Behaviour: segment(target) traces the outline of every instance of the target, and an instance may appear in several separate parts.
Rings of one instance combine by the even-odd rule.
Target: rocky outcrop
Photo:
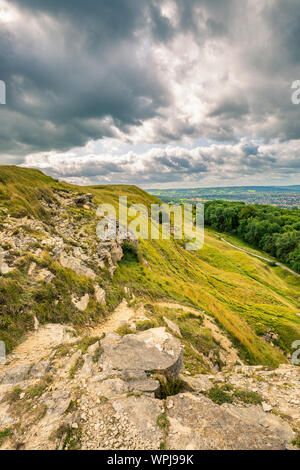
[[[70,269],[76,272],[77,274],[85,276],[92,279],[93,280],[97,277],[94,271],[86,266],[85,265],[81,260],[71,255],[69,255],[63,251],[59,254],[58,260],[61,266],[64,268]]]
[[[2,443],[2,448],[43,449],[60,449],[69,447],[87,449],[157,449],[161,448],[193,450],[200,449],[274,449],[294,448],[291,443],[295,437],[293,429],[299,427],[299,368],[291,366],[283,366],[271,372],[259,367],[240,366],[226,369],[216,374],[190,376],[183,368],[183,349],[179,340],[173,336],[163,327],[150,329],[123,336],[109,331],[102,339],[74,338],[74,331],[60,325],[49,325],[40,328],[8,358],[7,364],[0,367],[0,430],[9,428],[11,436]],[[211,400],[211,390],[223,384],[228,384],[246,392],[260,391],[263,404],[255,404],[231,401],[220,405]],[[269,405],[273,412],[265,411],[265,404]],[[286,415],[281,415],[281,410],[285,411]],[[87,341],[92,343],[86,348]]]
[[[167,442],[168,448],[172,449],[203,450],[261,450],[263,449],[276,450],[285,448],[284,441],[279,436],[263,427],[256,426],[236,417],[204,396],[196,396],[190,393],[186,393],[167,398],[168,417],[170,424]]]
[[[85,208],[86,209],[92,209],[93,207],[93,201],[94,195],[89,193],[87,194],[83,194],[76,197],[75,196],[74,203],[75,205],[81,207],[81,206]]]

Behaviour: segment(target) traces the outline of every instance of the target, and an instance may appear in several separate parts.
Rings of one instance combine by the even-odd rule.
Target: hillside
[[[137,203],[149,204],[158,201],[140,189],[132,186],[105,186],[80,188],[55,181],[36,170],[30,170],[14,167],[1,167],[0,176],[1,244],[12,264],[17,267],[1,279],[1,328],[7,342],[13,345],[21,338],[24,327],[33,326],[34,315],[40,322],[51,321],[69,321],[83,326],[86,321],[98,321],[100,315],[108,314],[121,300],[123,287],[129,287],[137,298],[150,303],[159,299],[174,300],[203,310],[213,317],[226,332],[238,348],[243,359],[250,363],[274,365],[286,360],[281,351],[261,339],[268,329],[278,336],[278,346],[286,353],[291,353],[291,343],[300,337],[300,320],[298,315],[300,306],[300,282],[294,276],[234,250],[218,239],[214,230],[206,229],[204,248],[198,252],[187,252],[177,241],[140,241],[138,259],[128,253],[120,262],[112,280],[106,268],[102,269],[98,267],[93,253],[98,250],[95,229],[98,220],[95,216],[95,208],[102,202],[117,204],[119,195],[128,195],[128,204]],[[89,279],[80,278],[53,261],[53,242],[43,240],[50,237],[63,237],[67,252],[81,246],[90,256],[89,265],[95,272],[99,284],[107,291],[106,307],[91,305],[89,313],[78,317],[76,310],[70,308],[70,296],[94,289]],[[54,283],[32,283],[27,273],[32,261],[55,273]],[[71,198],[86,192],[95,195],[92,208],[84,208],[75,204],[64,205],[64,197]],[[11,236],[4,235],[8,227],[17,241],[29,237],[29,243],[18,254],[15,247],[10,250]],[[53,306],[53,298],[65,296],[57,306]],[[40,225],[35,228],[31,225],[36,217]]]
[[[141,405],[141,414],[147,413],[165,417],[162,406],[170,406],[169,418],[181,408],[163,400],[182,391],[188,410],[194,399],[208,409],[211,402],[211,420],[216,411],[227,424],[228,442],[218,443],[221,448],[235,448],[232,431],[241,435],[240,448],[257,447],[262,438],[265,445],[280,448],[292,432],[290,428],[280,442],[255,427],[261,408],[262,400],[273,404],[275,413],[290,416],[297,431],[299,418],[296,412],[298,391],[295,380],[296,367],[289,365],[293,342],[300,338],[300,281],[295,275],[237,250],[222,241],[216,231],[206,228],[204,248],[197,252],[185,251],[183,242],[172,240],[140,240],[138,244],[131,240],[99,241],[96,236],[96,207],[103,202],[117,204],[119,195],[127,195],[129,204],[143,203],[148,206],[157,199],[134,186],[102,186],[80,187],[58,182],[37,171],[14,167],[0,167],[0,273],[0,339],[7,344],[8,363],[0,368],[0,438],[10,449],[25,439],[27,448],[59,446],[70,449],[78,429],[85,425],[84,448],[98,448],[100,444],[95,441],[93,416],[100,413],[98,409],[88,419],[80,418],[92,406],[88,403],[97,392],[95,406],[104,407],[104,400],[123,396],[129,408]],[[161,353],[170,341],[171,353],[160,357],[155,350],[148,356],[139,344],[148,341],[162,342]],[[251,424],[245,436],[240,433],[244,426],[238,403],[254,406]],[[172,439],[161,424],[159,438],[144,445],[176,447],[176,438]],[[34,436],[58,429],[64,426],[53,440],[36,443]],[[54,393],[63,410],[53,422],[48,415],[53,407]],[[273,394],[277,386],[283,387],[288,382],[292,394],[281,394],[275,405]],[[108,416],[113,405],[123,417],[118,404],[110,402],[106,404]],[[234,406],[225,412],[218,410],[223,401]],[[124,436],[125,448],[137,448],[140,441],[128,443]],[[30,414],[33,400],[37,400],[37,417]],[[20,431],[31,419],[34,431]],[[155,371],[160,373],[155,383],[147,381]],[[136,364],[142,361],[137,370],[129,367],[131,359]],[[282,432],[285,423],[271,423]],[[78,390],[83,387],[89,392],[76,396]],[[264,366],[278,370],[264,372]],[[110,425],[104,421],[101,425],[107,430]],[[195,448],[207,445],[195,442]],[[82,412],[78,416],[77,401]],[[134,437],[138,425],[134,421]],[[188,423],[192,434],[194,424]],[[125,431],[121,422],[119,432]],[[260,379],[255,373],[261,369]],[[22,421],[23,410],[27,421]],[[248,381],[250,371],[254,378]],[[247,434],[252,440],[247,444]],[[276,385],[276,377],[282,377]]]

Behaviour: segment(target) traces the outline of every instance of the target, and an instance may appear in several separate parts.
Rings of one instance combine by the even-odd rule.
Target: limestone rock
[[[192,376],[180,375],[181,380],[182,380],[193,390],[200,393],[203,392],[210,390],[214,386],[212,381],[211,381],[207,375],[201,374],[199,375]]]
[[[155,371],[167,375],[177,376],[182,367],[182,348],[180,342],[167,332],[165,328],[154,328],[132,335],[128,335],[121,337],[115,334],[106,336],[101,342],[104,352],[101,357],[101,364],[104,370],[106,369],[124,371],[128,370],[135,371]]]
[[[150,379],[145,379],[143,380],[134,380],[129,382],[129,390],[132,392],[155,393],[158,392],[160,388],[160,383],[158,380]]]
[[[93,393],[95,393],[99,395],[99,396],[103,396],[107,398],[115,398],[122,395],[127,393],[129,390],[129,384],[124,381],[118,378],[113,378],[115,379],[109,379],[99,383],[95,383],[91,386],[88,388],[93,390]]]
[[[24,380],[27,375],[29,371],[31,366],[29,363],[24,363],[26,364],[21,364],[14,367],[12,367],[5,371],[0,378],[0,384],[16,384]]]
[[[105,290],[100,287],[98,286],[100,285],[95,284],[94,289],[95,287],[95,297],[97,302],[104,305],[106,304],[106,294]]]
[[[160,443],[163,439],[163,432],[157,425],[157,419],[160,414],[164,412],[163,407],[159,400],[145,396],[136,397],[134,396],[123,398],[112,401],[112,405],[116,412],[116,416],[125,416],[128,421],[128,427],[134,431],[136,438],[141,437],[144,441],[148,441],[149,449],[158,448]]]
[[[275,434],[261,427],[246,423],[242,420],[237,418],[204,396],[197,396],[190,393],[186,393],[167,398],[167,413],[170,423],[170,427],[167,442],[169,449],[184,450],[245,450],[249,449],[254,450],[260,450],[264,449],[273,450],[280,450],[285,448],[284,442]],[[171,399],[173,406],[168,409],[168,403]]]
[[[225,404],[221,406],[235,416],[243,421],[248,424],[258,425],[270,430],[286,443],[291,443],[295,436],[295,434],[288,423],[287,423],[281,418],[277,416],[272,413],[268,413],[264,412],[260,405],[252,405],[248,407],[237,407],[231,404]]]
[[[51,282],[54,277],[54,274],[50,271],[46,269],[43,269],[37,274],[36,279],[38,281],[43,281],[48,283]]]
[[[264,402],[263,401],[262,406],[264,412],[268,412],[272,410],[272,406]]]
[[[167,325],[170,330],[177,335],[181,337],[182,337],[180,329],[176,324],[169,319],[164,316],[163,319]]]
[[[80,206],[86,206],[86,208],[92,208],[92,206],[94,195],[89,193],[87,194],[83,194],[75,198],[74,201],[75,205]]]
[[[85,294],[79,301],[74,300],[74,299],[72,300],[77,309],[83,312],[86,310],[89,302],[90,298],[89,294]]]
[[[4,275],[8,274],[11,270],[11,269],[6,262],[2,261],[2,263],[0,260],[0,274]]]
[[[47,393],[44,400],[44,403],[47,407],[47,417],[50,417],[51,419],[55,419],[59,416],[63,415],[68,408],[70,403],[70,392],[62,390],[64,391],[59,391],[51,392]]]
[[[43,361],[45,362],[40,362],[33,365],[30,370],[29,376],[32,377],[41,377],[45,375],[50,369],[50,365],[49,361]]]
[[[94,280],[96,276],[96,275],[93,270],[87,267],[83,264],[81,260],[76,258],[71,255],[66,254],[63,250],[59,255],[58,259],[62,267],[65,268],[70,269],[76,272],[77,274],[86,276]]]

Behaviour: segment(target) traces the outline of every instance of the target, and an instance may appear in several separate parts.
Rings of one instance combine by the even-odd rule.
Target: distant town
[[[300,185],[292,186],[252,186],[201,188],[167,189],[148,189],[149,193],[160,198],[164,202],[176,204],[186,202],[196,203],[212,200],[241,201],[247,204],[263,204],[285,208],[294,209],[300,209]]]

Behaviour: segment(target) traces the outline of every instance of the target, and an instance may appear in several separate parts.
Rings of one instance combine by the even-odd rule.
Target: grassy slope
[[[279,268],[271,267],[261,261],[236,250],[221,242],[213,231],[207,229],[204,248],[198,252],[188,252],[176,241],[140,241],[140,256],[148,261],[148,266],[129,257],[124,259],[117,270],[109,292],[109,307],[113,308],[118,299],[118,293],[122,284],[132,288],[136,296],[151,301],[159,299],[172,299],[204,310],[215,318],[228,333],[238,347],[243,358],[251,363],[258,364],[275,365],[286,360],[282,353],[259,338],[268,328],[279,334],[280,340],[279,345],[283,350],[291,352],[291,345],[293,341],[300,338],[300,320],[296,313],[300,311],[300,280]],[[26,212],[44,220],[49,217],[42,208],[39,202],[40,195],[52,197],[51,187],[64,187],[81,192],[94,192],[96,203],[117,203],[118,195],[128,195],[128,203],[143,203],[147,205],[158,200],[134,186],[108,186],[78,187],[56,182],[36,170],[27,170],[15,167],[0,167],[0,207],[8,207],[10,212],[22,214]]]

